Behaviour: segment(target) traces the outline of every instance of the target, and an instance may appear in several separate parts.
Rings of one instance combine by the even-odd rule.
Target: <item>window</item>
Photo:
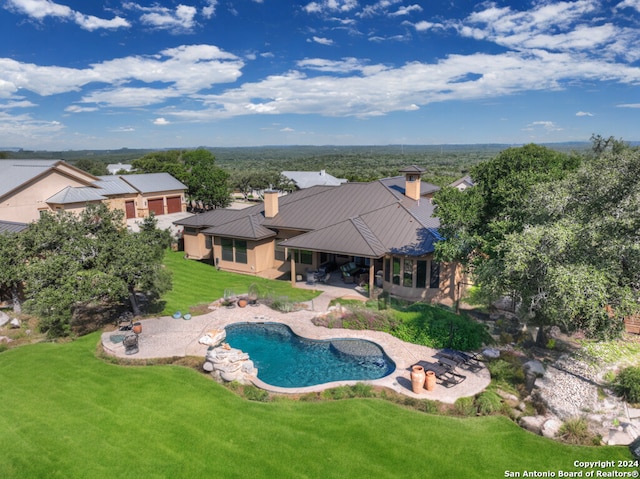
[[[440,263],[432,261],[431,262],[430,276],[429,287],[432,288],[439,288],[440,278]]]
[[[234,255],[233,254],[233,239],[227,238],[221,238],[222,256],[222,260],[233,262]]]
[[[300,250],[300,263],[305,264],[311,265],[313,262],[313,255],[312,251]]]
[[[390,258],[385,258],[384,263],[384,279],[386,282],[390,282],[391,268],[391,262]]]
[[[298,263],[310,265],[313,264],[313,254],[311,251],[303,250],[292,250],[293,257],[295,262]]]
[[[393,257],[393,284],[399,285],[400,283],[400,271],[401,269],[400,258]]]
[[[403,287],[413,287],[413,260],[409,259],[404,259],[403,278]]]
[[[235,262],[238,263],[247,264],[247,240],[238,240],[234,240],[235,250]]]
[[[247,240],[242,240],[226,238],[221,238],[222,258],[225,261],[247,264]]]
[[[205,246],[207,249],[211,249],[212,247],[212,236],[206,235],[205,238]]]
[[[285,251],[283,247],[277,246],[275,248],[275,254],[274,256],[275,260],[280,261],[285,261]]]
[[[426,288],[427,270],[427,260],[418,260],[416,270],[416,288],[421,289]]]
[[[184,233],[186,234],[193,235],[197,234],[197,232],[196,228],[188,227],[184,227]]]

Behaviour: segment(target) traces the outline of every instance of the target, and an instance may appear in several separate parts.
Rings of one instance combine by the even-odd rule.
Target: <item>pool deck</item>
[[[311,320],[320,313],[308,310],[289,313],[279,313],[264,305],[229,308],[222,307],[188,320],[163,317],[141,320],[142,332],[139,336],[139,353],[129,356],[125,355],[122,343],[115,343],[110,340],[112,334],[123,334],[117,331],[104,332],[101,339],[105,352],[116,357],[131,359],[141,359],[195,356],[200,356],[204,359],[208,346],[199,343],[199,339],[209,331],[223,329],[230,324],[240,322],[276,322],[288,325],[297,335],[312,339],[356,338],[373,341],[382,347],[387,355],[396,363],[396,370],[385,378],[363,381],[344,381],[300,388],[282,388],[266,384],[256,378],[253,381],[256,386],[272,392],[295,394],[318,391],[332,387],[360,382],[388,388],[410,397],[436,400],[452,404],[457,398],[475,395],[489,386],[490,376],[486,367],[475,373],[465,370],[457,371],[466,376],[466,381],[447,389],[438,383],[433,391],[424,390],[419,394],[414,394],[411,388],[410,367],[420,361],[435,362],[434,356],[438,350],[427,347],[404,342],[384,332],[363,330],[333,329],[315,326]]]

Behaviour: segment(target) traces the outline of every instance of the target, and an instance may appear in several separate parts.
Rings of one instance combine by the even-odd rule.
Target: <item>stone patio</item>
[[[369,340],[377,343],[396,364],[396,370],[385,378],[367,381],[344,381],[300,388],[282,388],[266,384],[256,378],[252,380],[255,385],[269,391],[281,393],[301,393],[312,392],[341,385],[349,385],[361,382],[388,388],[411,397],[436,400],[453,404],[457,398],[476,395],[485,389],[490,383],[489,371],[485,368],[476,373],[461,371],[467,379],[454,387],[446,388],[438,384],[433,392],[424,390],[421,394],[414,394],[411,389],[410,370],[411,366],[421,361],[435,362],[434,356],[437,350],[404,342],[384,332],[341,329],[331,329],[315,326],[311,319],[320,313],[318,306],[325,308],[333,293],[326,291],[313,301],[316,311],[309,310],[287,313],[280,313],[264,305],[228,308],[221,307],[201,316],[195,316],[189,320],[161,317],[142,320],[142,332],[139,336],[139,353],[127,357],[121,342],[113,342],[111,336],[123,334],[119,331],[105,332],[102,336],[102,344],[106,353],[121,358],[138,359],[195,356],[205,358],[208,346],[198,342],[208,331],[224,329],[229,324],[240,322],[276,322],[288,325],[297,335],[312,339],[353,338]]]

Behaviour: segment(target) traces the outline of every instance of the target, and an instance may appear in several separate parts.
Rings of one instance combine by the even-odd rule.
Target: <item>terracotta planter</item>
[[[427,391],[432,391],[435,389],[436,383],[436,377],[434,372],[432,371],[427,371],[424,386]]]
[[[246,307],[248,303],[249,302],[245,299],[242,299],[238,300],[238,306],[242,308]]]
[[[424,386],[425,380],[425,376],[424,367],[417,365],[413,365],[411,372],[411,377],[412,389],[415,394],[419,394],[422,390]]]
[[[142,326],[140,322],[134,322],[133,325],[132,329],[135,334],[140,334],[142,331]]]

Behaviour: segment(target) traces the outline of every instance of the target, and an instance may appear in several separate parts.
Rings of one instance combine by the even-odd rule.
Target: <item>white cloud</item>
[[[624,0],[624,1],[616,5],[616,9],[632,8],[640,12],[640,0]]]
[[[43,96],[78,91],[93,83],[111,85],[105,88],[97,89],[85,94],[81,101],[85,103],[96,103],[115,106],[141,106],[158,103],[169,98],[192,94],[215,84],[233,82],[240,77],[244,62],[239,58],[212,45],[188,45],[164,50],[153,56],[134,56],[105,61],[80,69],[52,66],[42,66],[26,63],[21,63],[9,58],[0,58],[0,97],[9,98],[22,88]],[[161,83],[162,87],[131,87],[128,82],[140,81],[148,84]]]
[[[539,127],[546,131],[562,131],[563,128],[557,126],[554,122],[550,121],[535,121],[530,124],[523,130],[530,131],[534,130]]]
[[[156,118],[153,122],[154,125],[163,126],[169,125],[170,123],[169,121],[162,117],[158,117],[160,118]]]
[[[442,28],[442,24],[429,22],[427,21],[421,21],[414,24],[413,25],[416,30],[417,31],[421,31],[419,32],[430,30],[436,28]]]
[[[292,132],[296,131],[294,129],[289,127],[285,127],[285,128],[280,129],[280,132]]]
[[[576,116],[581,117],[586,116],[590,117],[595,116],[592,113],[588,112],[578,111],[576,114]]]
[[[323,0],[319,2],[311,2],[302,8],[308,13],[336,13],[341,12],[343,13],[351,11],[357,8],[358,4],[357,0]]]
[[[333,45],[334,41],[330,39],[316,36],[313,36],[312,39],[308,40],[310,42],[314,42],[322,45],[329,46]]]
[[[452,55],[436,63],[412,62],[397,68],[379,64],[367,65],[357,59],[349,58],[340,61],[319,59],[306,59],[297,63],[299,70],[276,75],[213,95],[201,95],[202,108],[189,110],[176,108],[167,110],[163,114],[199,121],[253,114],[315,114],[340,117],[366,117],[383,115],[393,111],[402,111],[419,108],[433,102],[474,100],[491,98],[528,91],[560,90],[564,82],[579,80],[595,81],[599,80],[618,81],[631,84],[640,82],[640,68],[622,65],[612,68],[608,62],[593,60],[579,60],[569,54],[538,52],[523,54],[512,52],[494,55],[480,53],[469,55]],[[548,132],[562,129],[552,122],[533,122],[530,127],[541,128]],[[318,76],[307,76],[302,69],[323,72]]]
[[[205,2],[206,6],[202,8],[202,14],[207,20],[215,15],[215,11],[218,3],[218,0],[208,0]]]
[[[67,6],[55,3],[49,0],[7,0],[8,8],[13,11],[25,14],[35,20],[41,21],[49,17],[73,21],[82,28],[89,31],[93,31],[99,29],[110,29],[125,28],[130,26],[129,22],[123,18],[117,16],[109,20],[103,19],[76,11]]]
[[[406,6],[402,6],[395,12],[389,14],[389,16],[401,16],[408,15],[413,12],[419,12],[423,11],[423,9],[420,5],[416,4],[412,4],[414,5]]]
[[[147,7],[131,2],[123,3],[124,8],[144,12],[139,19],[142,23],[152,28],[162,30],[167,30],[171,32],[187,32],[192,30],[196,25],[195,18],[197,11],[196,7],[180,4],[173,10],[157,4]],[[211,8],[210,3],[205,8]],[[212,9],[207,11],[213,14]]]
[[[631,103],[629,104],[621,104],[617,105],[617,107],[624,108],[640,108],[640,103]]]

